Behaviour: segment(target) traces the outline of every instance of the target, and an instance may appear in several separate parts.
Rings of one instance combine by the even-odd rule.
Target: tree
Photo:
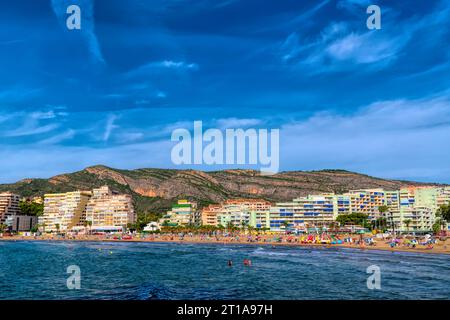
[[[409,225],[411,224],[412,220],[410,219],[406,219],[405,218],[404,223],[406,226],[408,233],[409,231]]]
[[[376,220],[376,225],[377,223],[378,228],[383,229],[385,229],[387,225],[387,219],[383,217],[381,217]]]
[[[441,229],[441,220],[439,219],[435,221],[432,227],[432,228],[434,234],[438,234]]]
[[[45,222],[44,222],[38,226],[40,227],[38,228],[42,227],[43,233],[45,233],[45,227],[47,226]]]
[[[8,228],[7,225],[3,224],[0,224],[0,233],[2,233]]]
[[[331,233],[332,232],[336,232],[337,226],[338,228],[338,223],[334,221],[332,221],[329,226],[330,226]]]
[[[439,207],[436,213],[436,216],[448,222],[450,222],[450,204],[445,205],[445,204]]]
[[[126,226],[127,229],[131,231],[137,230],[136,229],[136,224],[130,223],[129,222]]]
[[[385,205],[382,205],[378,207],[378,210],[380,214],[380,216],[383,216],[387,211],[388,213],[389,207]]]
[[[246,221],[242,221],[241,224],[242,231],[244,231],[244,233],[247,226],[248,223]]]
[[[289,226],[289,222],[286,220],[284,220],[282,224],[284,227],[285,232],[286,232]]]
[[[36,216],[42,216],[44,211],[44,205],[43,203],[39,203],[28,201],[21,201],[19,204],[19,208],[21,212],[23,215]]]
[[[91,234],[92,221],[88,220],[87,222],[86,220],[86,227],[89,227],[89,234]]]
[[[39,231],[39,225],[36,224],[36,225],[31,228],[30,231],[33,233],[35,233]]]
[[[349,214],[343,214],[338,216],[336,220],[338,222],[342,225],[350,224],[355,225],[359,225],[365,227],[369,227],[368,218],[367,214],[361,213],[353,213]]]

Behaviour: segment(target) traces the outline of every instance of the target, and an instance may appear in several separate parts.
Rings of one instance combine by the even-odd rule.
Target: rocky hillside
[[[369,176],[341,170],[303,171],[284,172],[270,176],[261,176],[258,171],[246,170],[229,170],[208,172],[189,170],[149,169],[125,170],[114,169],[103,166],[93,166],[77,172],[59,175],[48,179],[26,179],[13,184],[6,184],[0,185],[0,191],[11,191],[24,196],[41,196],[46,193],[63,192],[78,190],[87,190],[107,184],[114,190],[132,195],[138,212],[162,212],[168,209],[173,201],[183,198],[187,198],[199,202],[200,206],[234,197],[261,198],[273,201],[286,201],[302,195],[324,192],[332,192],[341,193],[352,189],[371,188],[397,189],[401,186],[408,185],[420,185],[420,183],[404,181],[379,179]]]

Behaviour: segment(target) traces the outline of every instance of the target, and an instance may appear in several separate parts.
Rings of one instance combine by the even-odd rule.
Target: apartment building
[[[330,225],[335,219],[335,214],[336,210],[334,204],[336,199],[334,194],[330,193],[319,195],[308,195],[308,196],[295,199],[292,202],[278,203],[270,209],[270,229],[273,231],[280,231],[288,229],[303,229]]]
[[[244,226],[250,225],[250,211],[245,205],[237,203],[232,203],[228,204],[224,204],[221,209],[217,216],[218,218],[218,224],[226,227],[230,225],[230,224],[236,227],[240,228]]]
[[[217,217],[222,208],[222,205],[218,204],[213,204],[203,208],[201,211],[201,224],[203,225],[218,226],[218,219]]]
[[[270,228],[270,209],[272,205],[269,201],[258,199],[245,199],[230,199],[225,201],[224,204],[226,206],[241,206],[241,210],[246,214],[240,216],[244,219],[239,222],[242,226],[242,221],[252,227],[260,229],[263,228]],[[236,219],[238,217],[236,214]]]
[[[90,191],[75,191],[73,192],[50,194],[46,194],[44,197],[44,213],[42,217],[40,217],[39,222],[43,231],[48,232],[63,231],[63,232],[71,230],[74,226],[82,226],[85,216],[86,206],[92,194]]]
[[[334,208],[333,206],[334,212],[334,216],[337,217],[338,215],[351,213],[351,199],[350,195],[334,195],[333,200]]]
[[[352,213],[362,213],[367,214],[370,220],[375,220],[381,217],[378,207],[385,205],[385,193],[383,189],[364,189],[362,190],[351,190],[348,194],[350,201],[350,209]]]
[[[42,230],[46,232],[54,232],[58,230],[63,232],[84,229],[86,225],[86,220],[90,222],[92,230],[113,231],[119,231],[124,229],[128,223],[134,223],[136,219],[131,196],[124,194],[114,194],[107,185],[90,191],[78,191],[54,194],[46,194],[44,197],[44,215],[38,220]]]
[[[159,223],[162,225],[166,225],[168,224],[173,226],[180,225],[186,225],[198,223],[200,222],[200,214],[196,217],[194,215],[197,209],[197,205],[195,202],[191,202],[183,199],[184,200],[178,200],[178,202],[172,206],[172,208],[164,217],[160,219]]]
[[[125,230],[128,223],[136,223],[136,216],[134,210],[131,196],[126,194],[114,194],[108,186],[103,186],[103,187],[92,190],[92,196],[89,200],[86,206],[85,220],[90,222],[90,229],[96,231],[118,231]]]
[[[436,198],[437,205],[438,207],[442,205],[450,205],[450,186],[446,187],[442,187]]]
[[[242,227],[244,224],[254,228],[270,228],[270,213],[271,203],[267,201],[258,199],[228,199],[221,203],[207,206],[201,212],[202,225],[211,225],[216,226],[221,225],[225,227],[229,225],[230,223],[237,227]]]
[[[19,195],[9,192],[2,192],[4,193],[0,193],[0,223],[3,224],[5,223],[8,217],[18,215],[19,213],[19,203],[20,199]]]

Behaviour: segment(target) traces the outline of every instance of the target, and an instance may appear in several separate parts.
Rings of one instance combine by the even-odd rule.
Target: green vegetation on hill
[[[113,191],[132,195],[136,211],[140,217],[151,214],[162,215],[179,199],[185,199],[197,202],[199,208],[231,198],[258,198],[274,202],[281,201],[289,201],[296,197],[314,193],[329,192],[342,193],[352,189],[369,188],[384,188],[388,190],[398,189],[405,184],[416,185],[420,183],[381,179],[342,170],[301,171],[283,172],[275,175],[265,176],[254,170],[230,170],[205,172],[193,170],[151,169],[121,170],[98,165],[77,172],[59,175],[48,179],[26,179],[13,184],[6,184],[0,185],[0,191],[10,191],[25,197],[42,196],[47,193],[55,193],[82,190],[91,190],[107,184]]]

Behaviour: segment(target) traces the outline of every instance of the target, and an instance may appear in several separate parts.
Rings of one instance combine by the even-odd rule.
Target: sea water
[[[0,241],[0,299],[450,299],[450,256],[446,255],[339,248],[323,248],[244,245],[203,244],[108,242],[80,242]],[[381,273],[381,288],[370,290],[367,285],[367,268],[373,265],[379,266]],[[78,266],[80,271],[80,289],[68,289],[67,280],[72,275],[67,272],[69,266]],[[252,266],[244,266],[243,259],[251,259]],[[227,265],[228,260],[234,261],[231,267]]]

